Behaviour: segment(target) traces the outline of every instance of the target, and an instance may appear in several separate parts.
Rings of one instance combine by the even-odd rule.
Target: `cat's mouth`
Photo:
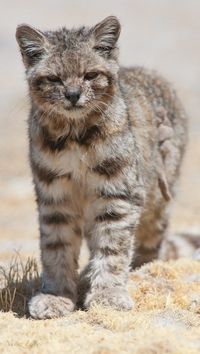
[[[85,107],[78,105],[80,106],[74,106],[66,107],[64,108],[68,111],[78,111],[84,108]]]
[[[66,118],[70,118],[79,119],[88,114],[88,109],[86,105],[76,105],[72,106],[66,106],[65,105],[64,110]]]
[[[67,118],[72,117],[78,119],[84,116],[89,115],[87,114],[91,111],[91,107],[90,105],[78,103],[79,104],[73,105],[67,105],[65,104],[62,110],[64,114],[64,111]]]

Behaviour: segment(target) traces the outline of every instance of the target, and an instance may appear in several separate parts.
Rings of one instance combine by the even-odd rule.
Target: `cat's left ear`
[[[95,26],[93,27],[92,32],[93,33],[95,38],[95,42],[94,49],[95,49],[100,52],[105,53],[109,53],[114,49],[115,49],[120,33],[121,29],[121,26],[119,20],[114,16],[109,16]]]
[[[33,65],[45,55],[48,51],[49,44],[47,39],[44,34],[40,31],[28,25],[24,24],[17,26],[16,34],[16,38],[19,45],[23,60],[26,67],[32,66]]]

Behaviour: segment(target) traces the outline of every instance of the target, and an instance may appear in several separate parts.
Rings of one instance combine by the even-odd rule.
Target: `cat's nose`
[[[74,107],[78,101],[80,97],[80,89],[76,89],[74,88],[72,89],[68,89],[65,93],[65,97],[71,102]]]

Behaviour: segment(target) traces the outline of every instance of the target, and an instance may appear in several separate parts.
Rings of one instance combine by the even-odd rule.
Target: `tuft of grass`
[[[37,261],[33,258],[28,258],[24,263],[18,254],[10,262],[9,266],[0,266],[0,311],[7,312],[11,311],[15,313],[20,317],[27,316],[28,314],[28,302],[31,297],[40,289],[41,285],[41,280],[39,275],[39,271]]]

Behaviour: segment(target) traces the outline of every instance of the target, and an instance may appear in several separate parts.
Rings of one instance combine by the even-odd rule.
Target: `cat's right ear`
[[[45,55],[48,51],[48,42],[44,34],[40,31],[28,25],[24,24],[17,26],[16,33],[16,39],[19,45],[23,60],[26,67],[32,66],[33,65]]]

